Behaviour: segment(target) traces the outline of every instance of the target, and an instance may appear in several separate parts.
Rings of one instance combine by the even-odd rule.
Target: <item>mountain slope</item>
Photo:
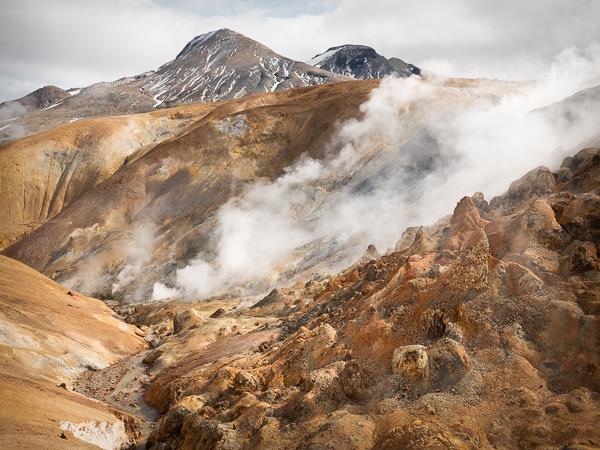
[[[69,390],[75,376],[83,371],[100,369],[127,355],[140,351],[146,347],[145,341],[137,335],[140,331],[114,317],[112,312],[104,303],[64,288],[19,262],[0,255],[0,320],[2,327],[0,338],[0,413],[0,447],[15,449],[42,448],[95,448],[103,442],[126,443],[129,439],[123,422],[128,416],[108,406],[73,393]]]
[[[137,233],[148,224],[163,236],[157,242],[152,242],[151,258],[158,269],[151,277],[173,270],[172,257],[186,259],[208,239],[215,224],[212,214],[232,196],[240,192],[246,183],[258,178],[274,178],[303,153],[307,151],[321,158],[325,155],[327,142],[337,121],[358,115],[360,106],[376,82],[357,85],[354,81],[303,90],[267,94],[228,101],[198,121],[185,133],[154,148],[140,158],[124,166],[104,183],[89,191],[71,206],[5,251],[59,279],[79,284],[81,270],[88,271],[90,284],[80,286],[83,290],[109,296],[120,269],[126,263],[127,253],[135,244]],[[105,264],[112,266],[111,275],[98,285],[96,275],[105,270]],[[97,255],[97,265],[84,262],[93,252]],[[152,286],[144,282],[146,290]]]
[[[192,448],[199,443],[206,449],[238,448],[245,449],[327,448],[350,449],[595,448],[600,442],[598,391],[600,387],[600,310],[598,242],[600,149],[586,148],[565,159],[560,170],[554,173],[539,166],[512,183],[506,193],[488,203],[479,195],[461,198],[451,214],[432,225],[405,230],[395,250],[383,256],[373,254],[336,274],[275,290],[252,306],[216,310],[222,300],[200,302],[192,305],[150,303],[137,306],[129,319],[169,329],[150,362],[156,373],[144,397],[162,414],[149,439],[148,449]],[[222,326],[224,337],[207,345],[201,339]],[[256,329],[236,331],[224,324],[243,323],[255,320]],[[169,308],[177,309],[173,315],[161,313]]]
[[[316,67],[338,74],[352,77],[358,79],[375,79],[394,74],[401,77],[406,77],[416,74],[420,74],[420,69],[397,58],[388,59],[379,54],[371,47],[360,45],[344,45],[330,48],[325,52],[314,57],[308,62]]]
[[[0,248],[4,247],[57,214],[91,188],[108,178],[129,158],[136,152],[182,132],[193,119],[210,111],[211,105],[199,105],[192,107],[184,107],[169,111],[159,111],[142,115],[121,116],[83,120],[2,145],[0,145],[0,209],[4,212],[0,217]]]
[[[67,381],[77,373],[87,369],[105,367],[120,357],[143,349],[145,345],[142,339],[136,335],[134,328],[113,317],[112,311],[101,301],[86,297],[61,286],[21,263],[0,255],[0,299],[3,327],[0,371],[5,374],[28,378],[33,380],[57,383]],[[41,367],[31,363],[37,359],[45,359],[47,363]]]
[[[268,183],[277,179],[304,154],[322,162],[335,157],[344,145],[335,138],[341,121],[361,117],[360,105],[366,101],[378,80],[345,82],[227,101],[192,125],[186,132],[165,141],[122,168],[100,185],[92,189],[51,220],[6,250],[6,254],[21,260],[63,282],[98,296],[140,299],[148,297],[155,281],[173,281],[177,271],[199,255],[212,261],[219,251],[217,241],[220,209],[255,184]],[[260,280],[236,280],[237,285],[224,286],[225,291],[245,287],[249,293],[259,293],[289,279],[347,264],[366,248],[365,237],[356,236],[355,241],[316,240],[304,247],[284,252],[277,267],[264,269]],[[384,161],[388,167],[403,164],[402,160],[386,160],[391,153],[376,140],[366,141],[359,158],[348,167],[306,183],[307,201],[298,206],[299,220],[308,220],[320,211],[334,210],[336,198],[365,187],[375,171],[377,161]],[[413,103],[409,111],[399,110],[399,121],[406,124],[406,130],[399,139],[409,139],[432,120],[431,111],[439,112],[513,90],[514,86],[500,83],[480,85],[477,81],[453,81],[450,87],[443,85],[430,86],[437,93],[425,101]]]

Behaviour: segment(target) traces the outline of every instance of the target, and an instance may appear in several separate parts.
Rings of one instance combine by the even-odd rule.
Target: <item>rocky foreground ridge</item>
[[[317,277],[305,283],[274,291],[249,308],[225,300],[192,304],[169,302],[122,307],[121,312],[156,339],[143,361],[152,378],[143,396],[161,415],[149,437],[148,449],[211,449],[296,448],[300,449],[549,448],[597,448],[600,444],[598,392],[600,388],[600,305],[598,245],[600,241],[600,148],[587,148],[566,159],[557,173],[540,166],[513,183],[505,194],[487,202],[480,193],[460,200],[452,215],[431,226],[406,229],[392,253],[380,256],[372,246],[361,261],[334,276]]]

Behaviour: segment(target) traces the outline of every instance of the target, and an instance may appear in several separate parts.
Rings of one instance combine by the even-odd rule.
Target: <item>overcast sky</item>
[[[0,0],[0,101],[19,97],[43,85],[52,84],[65,88],[86,86],[98,81],[107,81],[153,69],[174,58],[184,45],[195,36],[219,28],[230,28],[261,42],[279,53],[298,60],[306,60],[332,46],[349,43],[370,45],[387,57],[395,56],[422,67],[448,75],[481,76],[511,79],[527,79],[542,76],[555,55],[563,49],[574,46],[585,47],[594,41],[600,41],[600,0],[321,0],[237,0],[215,1],[193,0]]]

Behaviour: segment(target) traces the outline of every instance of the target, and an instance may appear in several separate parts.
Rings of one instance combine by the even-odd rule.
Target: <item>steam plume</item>
[[[294,251],[301,247],[324,245],[329,246],[322,253],[342,249],[347,263],[359,256],[369,242],[381,249],[390,249],[405,227],[429,223],[450,212],[459,197],[481,191],[488,196],[502,193],[511,181],[540,164],[555,165],[584,139],[598,132],[600,95],[594,91],[588,96],[594,101],[566,101],[558,114],[549,110],[533,111],[598,82],[600,45],[594,44],[585,50],[569,49],[559,54],[547,79],[535,83],[515,85],[523,93],[509,96],[499,87],[500,100],[466,102],[453,109],[432,111],[441,95],[452,99],[455,93],[440,80],[434,82],[417,79],[386,78],[361,107],[364,118],[344,123],[334,143],[340,150],[336,157],[325,161],[303,158],[272,183],[256,183],[239,196],[225,204],[218,213],[218,225],[214,238],[218,241],[216,258],[209,260],[199,256],[177,272],[171,288],[159,282],[154,285],[153,298],[173,297],[200,298],[225,291],[253,280],[263,280],[265,286],[275,285],[281,272],[292,270],[298,262]],[[475,85],[469,93],[474,97],[480,94]]]

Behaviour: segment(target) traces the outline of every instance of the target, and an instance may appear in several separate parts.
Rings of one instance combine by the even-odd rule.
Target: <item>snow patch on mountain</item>
[[[336,75],[301,62],[295,61],[277,54],[265,46],[236,32],[226,29],[222,29],[198,36],[188,43],[175,59],[155,71],[144,74],[143,83],[140,87],[141,92],[152,97],[154,101],[154,108],[176,104],[187,103],[216,101],[229,98],[239,98],[245,95],[260,92],[272,92],[297,87],[309,86],[344,79]]]
[[[193,48],[206,42],[220,30],[216,30],[198,36],[188,43],[181,52],[177,55],[176,59],[186,56]]]
[[[317,67],[320,67],[321,62],[322,63],[337,53],[341,48],[342,47],[339,47],[335,48],[331,48],[325,52],[321,54],[317,55],[308,61],[307,63]]]

